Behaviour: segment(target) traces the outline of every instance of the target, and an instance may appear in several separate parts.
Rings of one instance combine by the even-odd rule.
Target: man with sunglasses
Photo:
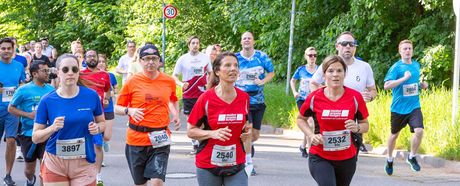
[[[104,108],[108,106],[109,102],[110,94],[110,89],[111,85],[110,82],[110,78],[107,72],[102,71],[98,69],[98,58],[96,50],[88,50],[85,55],[85,59],[87,67],[81,71],[81,78],[90,82],[89,87],[90,88],[96,91],[100,98]],[[99,134],[94,136],[94,140],[96,156],[96,161],[95,165],[98,172],[97,177],[96,176],[98,185],[104,185],[100,174],[102,165],[103,157],[103,149],[102,151],[103,143],[103,134]],[[106,120],[110,120],[114,118],[114,116],[104,115]],[[111,128],[110,126],[105,129]]]
[[[164,184],[170,150],[171,140],[170,138],[171,134],[169,126],[170,122],[170,112],[173,116],[174,128],[178,131],[180,124],[176,91],[176,84],[174,79],[159,71],[158,69],[161,64],[161,58],[156,46],[152,44],[147,44],[139,50],[139,62],[143,68],[143,72],[135,74],[127,80],[120,91],[115,109],[116,114],[129,116],[129,127],[126,132],[126,145],[125,154],[132,177],[136,185],[146,185],[148,181],[152,182],[154,186],[159,186]]]
[[[308,63],[299,67],[298,67],[293,76],[290,82],[292,92],[296,101],[298,109],[299,110],[310,92],[309,86],[309,82],[310,82],[313,75],[316,71],[318,67],[316,64],[317,57],[317,53],[315,47],[308,47],[304,53],[304,58]],[[311,144],[311,140],[305,136],[299,149],[303,157],[308,158],[308,150]],[[311,117],[309,117],[308,122],[311,129],[314,123]],[[296,90],[296,84],[297,80],[300,80],[300,84],[298,90]]]
[[[340,34],[337,39],[335,46],[339,56],[343,58],[345,63],[347,64],[347,73],[344,80],[344,85],[360,92],[366,102],[370,102],[377,96],[377,92],[374,79],[373,72],[371,66],[367,63],[363,61],[356,58],[355,55],[357,46],[357,42],[353,34],[349,31],[345,31]],[[320,65],[318,69],[314,74],[310,83],[310,87],[311,91],[318,89],[324,81],[323,72],[322,68]],[[367,153],[367,149],[365,147],[363,143],[359,148],[363,153]]]
[[[15,92],[8,108],[8,112],[20,117],[21,124],[21,132],[18,136],[18,139],[21,145],[21,151],[24,155],[25,165],[24,172],[27,179],[27,186],[36,184],[36,179],[35,172],[37,159],[42,160],[45,149],[46,142],[37,144],[32,143],[32,134],[36,110],[42,96],[54,90],[52,86],[46,83],[48,80],[50,70],[47,64],[43,61],[36,61],[31,64],[29,70],[33,80],[27,84],[23,85]]]
[[[10,174],[12,170],[14,162],[16,151],[16,139],[18,128],[18,118],[12,114],[7,111],[8,106],[13,96],[15,91],[24,80],[25,82],[25,73],[24,68],[22,64],[12,59],[13,55],[14,43],[10,38],[4,38],[0,40],[0,75],[0,93],[1,93],[0,97],[1,101],[0,106],[0,138],[1,140],[4,132],[5,134],[6,141],[5,160],[6,164],[5,169],[6,174],[3,180],[6,185],[16,185]]]

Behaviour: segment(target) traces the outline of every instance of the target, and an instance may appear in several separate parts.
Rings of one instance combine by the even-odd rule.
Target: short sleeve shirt
[[[223,146],[236,145],[236,163],[241,164],[245,163],[245,155],[240,137],[243,128],[247,120],[247,116],[249,107],[249,96],[244,92],[235,87],[238,96],[230,103],[225,102],[218,97],[215,92],[214,88],[207,91],[200,96],[192,110],[187,122],[196,127],[201,120],[202,122],[204,117],[208,118],[205,125],[209,126],[211,131],[227,127],[232,130],[232,135],[229,140],[223,142],[219,140],[212,139],[208,139],[206,145],[196,156],[196,166],[200,168],[215,168],[216,165],[211,164],[211,159],[213,147],[217,145]]]
[[[118,96],[117,105],[133,108],[142,108],[144,113],[144,119],[137,124],[130,116],[129,121],[131,124],[153,128],[163,128],[168,126],[170,121],[168,105],[170,101],[175,102],[177,101],[175,80],[161,72],[156,79],[151,79],[142,73],[138,73],[129,78],[123,86]],[[140,132],[127,128],[127,144],[134,146],[150,146],[151,144],[148,133]]]
[[[0,72],[9,72],[7,73],[2,73],[0,76],[0,81],[3,85],[3,91],[1,95],[0,96],[1,101],[0,108],[0,117],[2,117],[8,114],[7,110],[9,103],[11,100],[16,90],[21,82],[25,81],[25,73],[24,68],[22,64],[14,60],[11,63],[7,64],[2,61],[0,61]]]
[[[392,95],[393,95],[391,107],[391,111],[400,114],[407,114],[411,113],[415,109],[420,108],[420,99],[419,95],[420,91],[420,86],[419,82],[420,74],[420,65],[417,61],[413,60],[411,64],[407,64],[399,60],[390,68],[385,77],[384,82],[391,80],[396,80],[403,77],[405,72],[408,71],[411,73],[411,77],[409,79],[397,86],[392,89]]]
[[[103,102],[104,98],[104,93],[110,90],[111,85],[110,82],[110,78],[107,72],[100,71],[96,72],[93,72],[87,68],[81,71],[81,78],[86,80],[90,82],[89,88],[90,88],[96,91],[101,100],[101,104]]]
[[[263,89],[264,91],[264,85],[260,86],[254,83],[255,78],[264,79],[266,75],[265,72],[269,73],[274,72],[274,67],[271,60],[268,55],[256,49],[253,56],[249,58],[244,57],[240,52],[236,53],[239,65],[240,71],[240,75],[235,85],[242,90],[246,92],[250,95],[250,104],[260,104],[265,103]]]
[[[40,86],[36,84],[33,81],[29,83],[18,88],[18,89],[13,96],[12,101],[9,103],[14,106],[18,109],[29,113],[37,110],[39,102],[43,96],[50,92],[54,90],[54,89],[51,85],[47,84]],[[33,119],[21,116],[20,119],[22,125],[21,132],[22,135],[31,137],[32,135],[33,127],[34,123]]]
[[[68,140],[72,139],[85,138],[86,160],[91,163],[95,163],[95,155],[93,139],[93,135],[90,134],[88,128],[89,123],[94,121],[95,117],[103,115],[102,105],[98,96],[94,90],[79,85],[79,93],[74,98],[63,98],[56,93],[56,91],[51,92],[43,97],[38,106],[35,119],[35,123],[41,124],[47,127],[51,126],[55,119],[55,118],[63,116],[65,117],[64,123],[64,127],[50,136],[46,145],[46,151],[52,154],[56,155],[56,144],[57,140]]]
[[[305,100],[308,94],[310,93],[309,84],[314,73],[310,73],[305,65],[301,65],[303,66],[298,67],[293,76],[293,79],[298,80],[300,80],[299,88],[298,91],[300,95],[296,100],[297,101],[301,100]],[[316,65],[315,72],[318,67]]]
[[[353,64],[347,66],[347,70],[344,82],[344,85],[355,90],[359,92],[364,92],[367,87],[370,87],[375,86],[375,82],[372,69],[369,64],[365,62],[355,58]],[[320,66],[314,74],[312,78],[312,81],[316,82],[321,85],[324,81],[322,65],[320,65]]]
[[[205,87],[207,82],[207,78],[206,73],[212,71],[210,57],[202,53],[198,53],[197,55],[192,55],[188,53],[181,56],[176,63],[174,70],[173,75],[182,75],[182,81],[188,82],[190,86],[183,90],[183,98],[186,99],[197,98],[205,91]]]
[[[313,117],[315,124],[315,134],[321,134],[324,136],[324,132],[330,132],[346,130],[345,125],[345,121],[349,119],[354,120],[365,120],[368,116],[368,111],[362,95],[357,91],[347,87],[345,87],[345,91],[342,97],[335,101],[331,101],[324,95],[324,87],[313,92],[309,95],[299,111],[302,116],[307,117]],[[311,154],[314,154],[328,160],[344,160],[349,159],[356,155],[357,150],[353,142],[350,140],[350,147],[346,149],[335,151],[325,151],[322,144],[316,145],[312,145],[309,150]],[[349,133],[349,139],[351,140],[351,133]]]
[[[110,82],[111,85],[110,90],[112,90],[114,86],[115,87],[117,86],[117,82],[116,78],[114,74],[109,72]],[[104,112],[114,112],[114,108],[113,101],[112,97],[110,97],[109,102],[109,104],[107,108],[104,108]]]

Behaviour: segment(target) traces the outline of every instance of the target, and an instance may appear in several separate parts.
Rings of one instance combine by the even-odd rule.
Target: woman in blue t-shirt
[[[41,143],[47,140],[46,149],[43,159],[43,164],[41,168],[41,173],[44,184],[95,185],[96,181],[95,156],[93,141],[93,136],[104,131],[105,123],[101,102],[96,92],[82,85],[79,76],[79,63],[75,56],[68,54],[64,54],[57,59],[56,66],[58,71],[59,85],[56,91],[51,92],[43,97],[38,106],[35,121],[32,139],[34,143]]]

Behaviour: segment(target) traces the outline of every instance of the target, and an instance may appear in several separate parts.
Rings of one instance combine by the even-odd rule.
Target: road
[[[307,159],[301,157],[297,147],[301,142],[288,136],[278,135],[263,134],[258,142],[256,142],[256,154],[254,161],[258,175],[254,176],[249,179],[249,185],[259,186],[300,185],[316,185],[309,172]],[[409,165],[401,159],[396,160],[394,166],[394,176],[387,176],[384,172],[383,165],[384,167],[385,157],[374,155],[360,155],[356,172],[351,185],[371,185],[375,186],[382,185],[402,186],[419,185],[435,185],[439,186],[450,185],[460,185],[460,170],[448,170],[444,168],[434,168],[422,165],[422,169],[419,173],[411,171]],[[194,156],[188,154],[191,150],[190,141],[185,134],[186,126],[182,125],[181,129],[173,134],[172,138],[173,143],[168,165],[168,173],[165,185],[176,186],[189,186],[198,185],[194,175],[195,171],[194,160]],[[133,185],[132,179],[130,175],[124,153],[126,124],[127,118],[117,116],[110,152],[106,153],[105,158],[105,162],[108,166],[103,168],[102,173],[105,185],[112,186],[118,186]],[[24,163],[20,162],[15,162],[12,175],[18,185],[23,185],[25,181],[23,174]],[[4,174],[4,159],[5,143],[0,143],[0,167],[2,178]]]

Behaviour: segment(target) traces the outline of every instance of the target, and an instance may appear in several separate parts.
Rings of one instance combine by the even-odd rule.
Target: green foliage
[[[443,87],[452,85],[450,80],[453,72],[452,56],[448,55],[453,53],[451,48],[441,45],[430,47],[424,51],[425,55],[421,61],[423,67],[422,74],[424,74],[426,79],[434,85],[442,85]]]

